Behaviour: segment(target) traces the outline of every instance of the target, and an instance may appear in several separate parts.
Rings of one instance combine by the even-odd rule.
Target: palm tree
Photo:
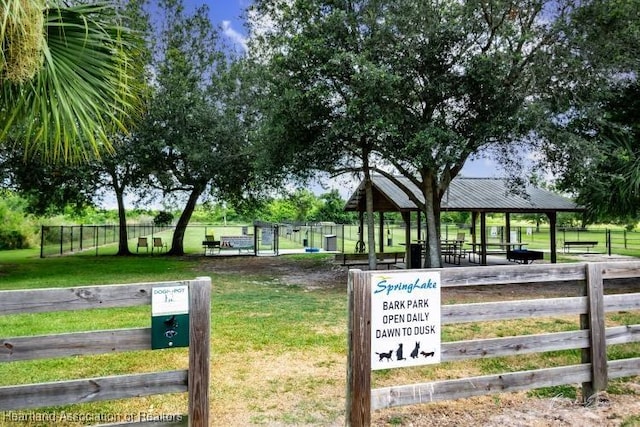
[[[28,153],[40,153],[50,160],[74,161],[100,157],[100,153],[112,150],[108,137],[116,131],[125,131],[138,103],[142,83],[140,77],[141,61],[136,61],[136,36],[121,25],[121,19],[114,5],[103,3],[69,5],[61,0],[0,0],[0,82],[1,86],[0,111],[0,144],[10,140],[19,141]]]

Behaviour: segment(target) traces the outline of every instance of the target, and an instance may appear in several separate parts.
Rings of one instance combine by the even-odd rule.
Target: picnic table
[[[518,242],[488,242],[484,244],[480,243],[469,243],[472,247],[472,252],[469,253],[469,262],[474,263],[480,263],[481,261],[482,255],[491,254],[506,254],[510,251],[517,250],[523,250],[527,245],[526,243]]]

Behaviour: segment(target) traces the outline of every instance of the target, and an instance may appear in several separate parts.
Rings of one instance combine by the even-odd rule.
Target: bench
[[[237,250],[239,254],[244,250],[248,252],[253,252],[255,247],[254,242],[254,235],[243,235],[241,236],[221,236],[218,250],[219,254],[221,250]]]
[[[343,266],[346,266],[348,269],[352,267],[365,266],[369,266],[368,254],[359,253],[351,254],[336,254],[335,260]],[[390,252],[386,253],[382,252],[383,253],[376,253],[376,266],[385,265],[389,270],[392,264],[393,265],[405,262],[405,252]]]
[[[205,256],[214,254],[216,249],[219,251],[220,247],[220,241],[218,240],[204,240],[206,241],[202,241],[202,246],[204,250],[204,254]]]
[[[589,253],[589,249],[594,247],[599,243],[596,241],[565,241],[563,245],[563,249],[564,253],[569,253],[571,248],[577,247],[578,248],[586,248]]]
[[[220,241],[215,239],[213,235],[206,235],[204,241],[202,241],[202,246],[204,250],[204,256],[210,255],[214,255],[215,251],[217,248],[219,253],[220,245]]]
[[[541,260],[545,258],[543,252],[539,251],[523,249],[515,249],[513,250],[507,250],[507,259],[510,261],[523,264],[527,264],[532,263],[536,260]]]

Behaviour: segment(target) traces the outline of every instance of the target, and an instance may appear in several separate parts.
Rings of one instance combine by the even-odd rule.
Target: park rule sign
[[[441,314],[440,273],[421,270],[414,273],[407,272],[388,274],[375,274],[371,276],[371,369],[376,370],[439,363],[441,350]]]

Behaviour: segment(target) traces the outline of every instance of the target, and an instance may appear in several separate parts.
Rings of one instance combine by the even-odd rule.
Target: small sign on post
[[[371,424],[371,371],[375,369],[383,369],[439,363],[441,358],[441,272],[429,270],[389,272],[350,270],[347,290],[349,298],[349,339],[347,373],[347,394],[346,401],[347,415],[346,424],[350,426],[366,426]]]
[[[189,343],[189,289],[187,285],[180,286],[160,287],[152,287],[152,322],[151,326],[152,332],[152,349],[158,349],[180,347],[188,347]]]
[[[441,319],[440,272],[423,271],[413,273],[377,274],[371,275],[371,369],[376,370],[439,363],[441,350]]]

